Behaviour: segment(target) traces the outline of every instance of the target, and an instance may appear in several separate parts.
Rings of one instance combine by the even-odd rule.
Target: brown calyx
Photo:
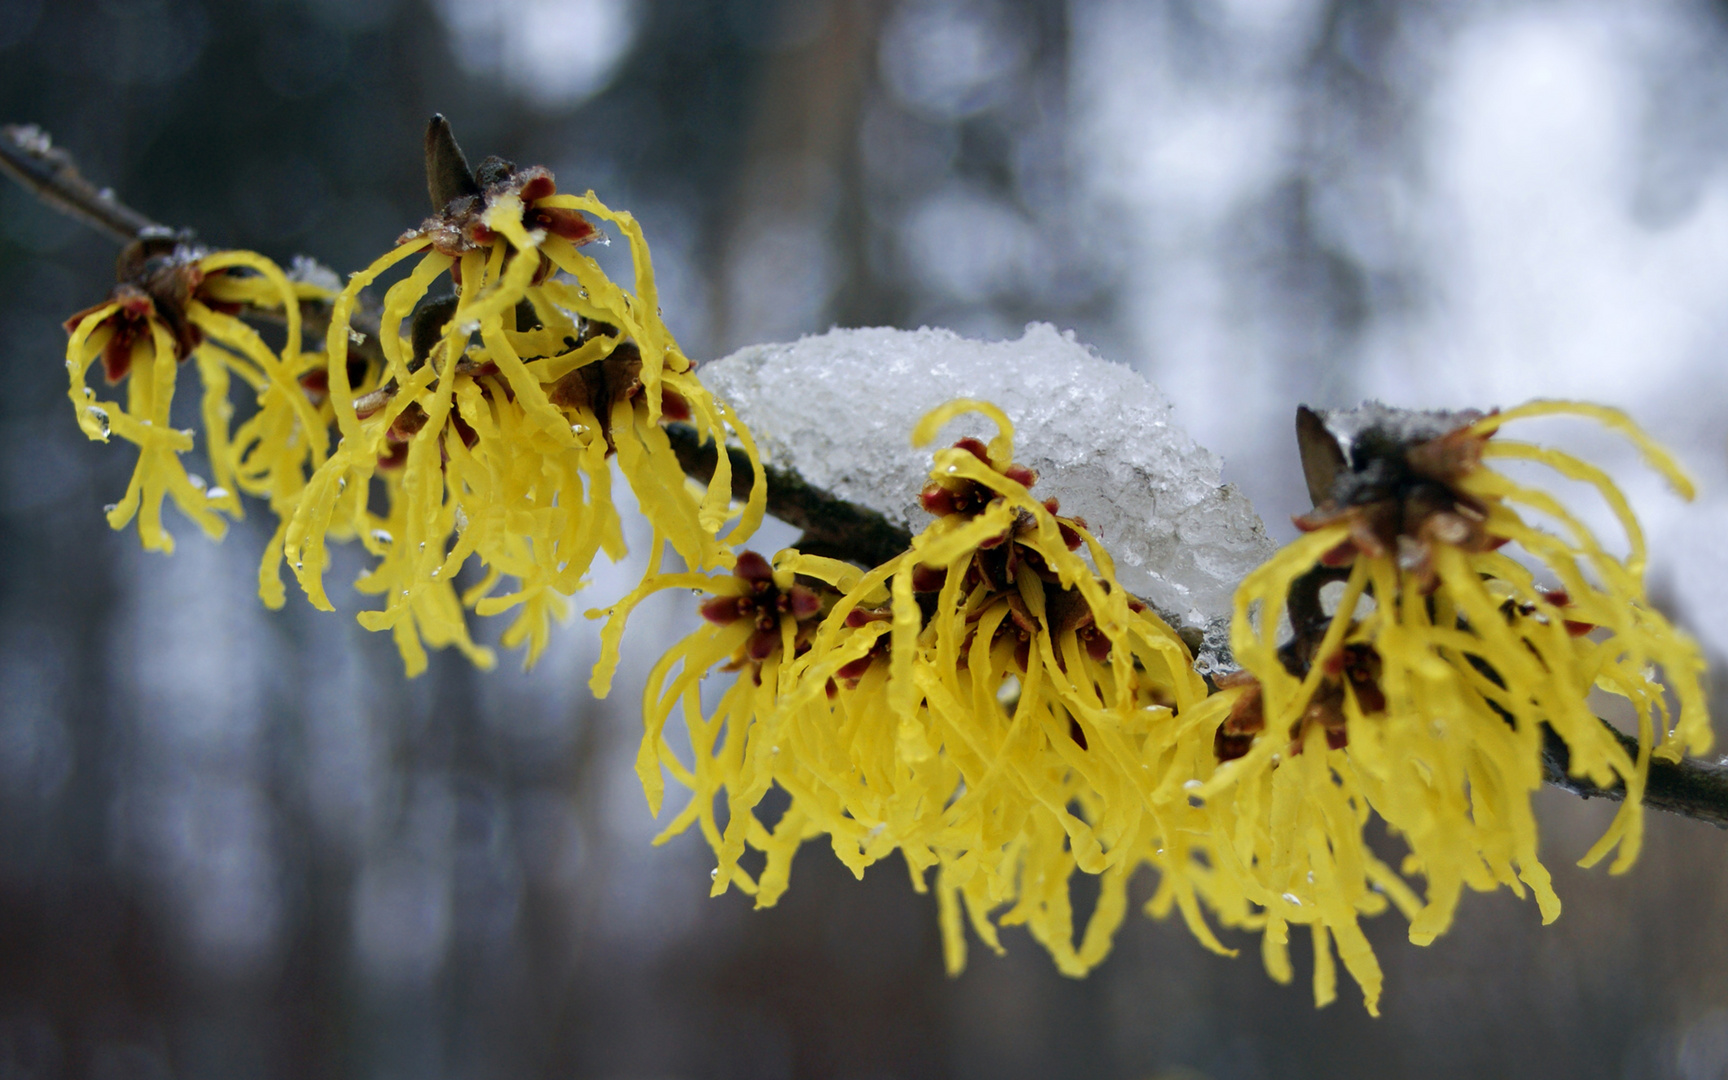
[[[1018,638],[1015,651],[1017,665],[1024,671],[1029,661],[1031,639],[1037,630],[1037,622],[1018,591],[1019,566],[1024,565],[1040,580],[1045,596],[1046,616],[1054,635],[1073,628],[1093,658],[1102,660],[1109,652],[1109,641],[1096,631],[1091,610],[1079,592],[1061,588],[1058,576],[1039,551],[1025,542],[1038,530],[1037,518],[1021,509],[1004,532],[983,542],[967,564],[961,584],[962,593],[968,595],[983,585],[996,601],[1008,604],[1009,616],[998,625],[997,637],[1014,633]],[[942,590],[948,570],[919,564],[913,567],[913,592],[926,595]],[[1086,527],[1080,518],[1057,518],[1059,529],[1069,551],[1077,548],[1082,541],[1075,527]],[[976,623],[992,604],[980,604],[967,620]],[[1048,499],[1043,505],[1052,515],[1058,511],[1057,499]],[[970,516],[977,511],[955,510]],[[1138,611],[1145,606],[1130,600]]]
[[[1045,582],[1057,580],[1041,555],[1023,541],[1037,531],[1037,519],[1026,510],[1018,510],[1009,526],[1000,534],[981,543],[968,568],[963,587],[969,590],[982,582],[994,589],[1012,588],[1019,563],[1026,562]],[[920,502],[925,511],[939,517],[958,515],[970,518],[982,513],[1001,497],[987,485],[968,478],[943,476],[929,480],[921,491]],[[956,442],[953,447],[969,452],[1003,476],[1029,489],[1037,482],[1036,472],[1015,462],[1001,469],[991,464],[985,443],[969,436]],[[1043,506],[1056,520],[1061,537],[1069,551],[1076,550],[1083,541],[1078,530],[1086,528],[1084,518],[1059,516],[1059,503],[1054,497],[1043,501]],[[914,591],[933,592],[941,589],[947,570],[919,565],[914,568]]]
[[[863,656],[840,667],[828,684],[827,693],[830,698],[836,697],[841,683],[849,688],[854,687],[872,665],[879,661],[886,662],[890,656],[891,634],[881,634],[875,639],[870,650]],[[892,611],[866,608],[855,608],[847,614],[844,625],[856,629],[875,622],[891,621]]]
[[[1439,434],[1421,426],[1398,432],[1390,410],[1384,426],[1366,426],[1350,438],[1348,455],[1316,412],[1303,407],[1298,414],[1298,438],[1315,510],[1292,519],[1298,528],[1308,532],[1341,522],[1347,526],[1348,538],[1320,558],[1321,566],[1348,566],[1359,553],[1374,557],[1397,555],[1400,566],[1431,589],[1434,579],[1432,552],[1440,544],[1471,552],[1493,550],[1505,542],[1486,531],[1487,505],[1461,489],[1460,481],[1478,467],[1488,437],[1469,430],[1480,414],[1458,414],[1456,426]]]
[[[383,471],[390,471],[405,466],[408,454],[408,445],[419,432],[424,429],[430,418],[417,401],[402,410],[392,422],[385,434],[385,444],[378,461],[378,468]],[[396,386],[392,383],[357,400],[356,413],[362,420],[372,416],[385,407],[396,392]],[[455,431],[465,447],[472,448],[479,440],[478,432],[453,409],[448,414],[445,430]],[[448,462],[448,451],[441,445],[441,462]]]
[[[1053,579],[1039,579],[1044,599],[1044,621],[1053,639],[1074,631],[1078,642],[1092,660],[1102,663],[1109,659],[1112,648],[1111,640],[1098,629],[1092,608],[1079,589],[1064,589]],[[1032,642],[1039,629],[1039,620],[1030,609],[1016,585],[999,590],[967,616],[966,622],[974,628],[996,604],[1006,605],[1007,615],[996,626],[993,640],[1013,639],[1015,664],[1023,673],[1028,669]],[[971,630],[963,642],[960,652],[960,665],[966,668],[975,630]],[[1147,605],[1129,596],[1128,604],[1131,611],[1144,611]],[[1059,668],[1066,670],[1066,658],[1058,651],[1056,658]]]
[[[457,306],[457,298],[453,296],[433,300],[422,305],[414,314],[410,328],[411,355],[407,365],[409,371],[416,371],[429,362],[438,364],[443,356],[444,334]],[[407,457],[407,445],[430,420],[422,405],[412,402],[396,416],[386,434],[384,451],[380,455],[378,468],[387,471],[405,466]],[[393,378],[383,385],[355,399],[353,406],[358,419],[368,419],[388,406],[401,388]],[[446,430],[454,430],[470,449],[479,441],[478,433],[452,408],[446,420]],[[458,372],[477,378],[497,373],[496,365],[488,361],[477,363],[463,355],[457,360]],[[319,372],[323,376],[320,389],[328,391],[328,372]],[[348,369],[352,385],[355,375],[354,361],[350,360]],[[448,461],[448,451],[441,446],[442,459]],[[482,385],[482,394],[489,394],[490,390]]]
[[[932,478],[922,489],[920,501],[926,511],[937,517],[959,514],[970,517],[982,512],[998,495],[987,486],[969,478],[955,477]],[[1036,482],[1037,474],[1027,467],[1012,463],[1003,469],[991,464],[986,445],[976,438],[967,437],[956,441],[954,448],[968,451],[1000,474],[1028,488]]]
[[[603,358],[571,371],[558,380],[547,393],[554,406],[574,411],[587,411],[599,425],[610,453],[615,447],[612,419],[613,409],[618,403],[635,399],[642,392],[641,373],[643,362],[638,347],[632,341],[622,340]],[[618,338],[619,330],[610,324],[584,320],[575,347],[583,346],[596,337]]]
[[[1347,578],[1349,572],[1319,565],[1295,580],[1290,590],[1287,609],[1293,633],[1291,639],[1279,648],[1278,659],[1286,671],[1297,680],[1306,679],[1314,663],[1323,664],[1317,687],[1302,713],[1289,729],[1290,754],[1301,753],[1308,731],[1317,726],[1324,730],[1329,748],[1340,749],[1347,745],[1348,733],[1344,709],[1346,693],[1354,695],[1360,713],[1370,716],[1385,712],[1386,700],[1380,685],[1382,665],[1377,651],[1367,643],[1349,643],[1318,659],[1318,653],[1335,618],[1351,618],[1351,612],[1326,613],[1320,594],[1325,585]],[[1218,688],[1248,687],[1214,736],[1214,752],[1221,762],[1244,756],[1265,725],[1259,680],[1247,672],[1233,672],[1214,679]]]
[[[1230,713],[1215,732],[1213,753],[1220,762],[1234,760],[1247,754],[1257,734],[1264,729],[1263,695],[1261,685],[1255,677],[1244,671],[1235,671],[1216,677],[1215,681],[1220,690],[1241,686],[1247,688],[1233,703]]]
[[[643,389],[641,381],[642,357],[634,342],[623,340],[606,357],[569,372],[554,384],[547,395],[553,405],[573,411],[585,410],[593,416],[600,427],[610,453],[615,447],[612,419],[613,408],[619,403],[636,399]],[[674,390],[662,386],[662,422],[683,422],[689,420],[691,412],[688,402]],[[574,350],[597,337],[617,338],[619,332],[616,327],[599,321],[583,320],[577,339],[566,339]]]
[[[1073,630],[1079,642],[1093,660],[1102,662],[1109,658],[1112,646],[1108,637],[1097,628],[1093,610],[1078,589],[1059,589],[1045,583],[1045,596],[1046,617],[1053,636]],[[1143,611],[1144,606],[1131,599],[1130,608]]]
[[[314,406],[321,405],[329,394],[329,373],[327,368],[316,368],[301,376],[298,381]],[[361,384],[367,376],[369,365],[366,359],[350,355],[346,362],[349,387],[353,387]]]
[[[795,621],[794,636],[795,652],[803,653],[825,606],[819,583],[806,584],[802,578],[784,590],[775,583],[772,564],[752,550],[739,554],[733,573],[743,588],[739,594],[714,597],[700,605],[700,613],[707,620],[723,626],[748,619],[755,627],[745,644],[725,670],[736,670],[747,665],[753,666],[755,677],[760,683],[760,665],[781,649],[783,620],[789,618]]]
[[[489,208],[506,195],[516,195],[523,204],[521,224],[527,231],[542,230],[579,246],[599,238],[599,230],[576,210],[535,205],[557,193],[554,175],[543,166],[520,167],[502,157],[488,156],[472,172],[443,115],[435,115],[429,122],[424,140],[428,191],[435,212],[417,228],[404,235],[399,243],[419,238],[429,239],[437,252],[457,258],[469,252],[489,247],[499,236],[483,220]],[[543,258],[542,274],[550,272],[550,263]]]
[[[1023,672],[1029,664],[1031,643],[1039,625],[1018,591],[1019,569],[1023,563],[1043,585],[1047,620],[1053,634],[1074,630],[1090,656],[1101,661],[1109,655],[1110,643],[1096,628],[1091,609],[1078,591],[1060,588],[1059,578],[1039,551],[1027,542],[1038,531],[1038,518],[1022,508],[1003,532],[982,542],[967,565],[960,588],[967,595],[983,585],[992,595],[992,602],[1006,603],[1009,615],[998,624],[996,637],[1015,636],[1015,661]],[[969,518],[980,514],[1002,497],[985,484],[965,477],[938,477],[927,482],[919,497],[924,510],[938,516],[960,515]],[[1005,477],[1029,489],[1037,482],[1036,472],[1015,462],[1001,469],[991,464],[984,442],[970,437],[957,441],[953,447],[967,451]],[[1060,517],[1058,499],[1052,498],[1044,500],[1043,508],[1054,517],[1067,550],[1076,550],[1083,541],[1079,531],[1087,526],[1081,517]],[[919,564],[913,567],[913,590],[921,595],[937,592],[945,585],[948,570]],[[967,619],[975,624],[994,604],[980,604]],[[1137,611],[1145,606],[1131,600]]]
[[[105,301],[74,314],[64,324],[69,335],[93,312],[116,301],[120,307],[106,318],[114,332],[103,350],[102,362],[107,383],[117,384],[129,373],[133,345],[152,336],[151,323],[157,320],[167,329],[174,343],[176,361],[184,361],[202,340],[202,332],[188,319],[187,308],[207,277],[198,264],[206,252],[180,237],[153,234],[133,241],[122,250],[116,264],[117,284]],[[205,299],[206,305],[232,314],[239,306]]]
[[[1387,702],[1379,683],[1381,675],[1381,660],[1373,646],[1360,643],[1347,645],[1327,659],[1320,681],[1304,710],[1288,729],[1290,755],[1302,754],[1308,733],[1317,727],[1323,731],[1329,749],[1342,749],[1348,745],[1348,727],[1345,710],[1346,693],[1354,695],[1358,710],[1364,715],[1384,714]],[[1258,679],[1243,670],[1216,677],[1215,682],[1220,689],[1246,687],[1214,735],[1214,754],[1221,763],[1245,756],[1265,726],[1263,691]],[[1291,668],[1291,658],[1284,657],[1285,667]]]

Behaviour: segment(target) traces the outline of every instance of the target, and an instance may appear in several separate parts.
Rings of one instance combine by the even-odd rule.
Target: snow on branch
[[[1221,483],[1219,457],[1196,444],[1175,421],[1172,406],[1156,388],[1131,368],[1101,358],[1069,333],[1034,322],[1017,341],[979,342],[945,330],[846,329],[783,344],[752,346],[700,368],[699,376],[752,430],[769,465],[796,472],[810,485],[881,513],[889,522],[917,532],[932,519],[917,503],[930,466],[930,448],[913,448],[908,435],[921,415],[956,397],[989,400],[1002,408],[1016,425],[1016,459],[1038,472],[1037,495],[1059,500],[1062,513],[1081,517],[1113,556],[1122,585],[1152,604],[1195,647],[1202,674],[1227,665],[1231,596],[1243,577],[1275,549],[1251,503],[1232,485]],[[944,428],[940,443],[989,434],[987,422],[970,415]]]

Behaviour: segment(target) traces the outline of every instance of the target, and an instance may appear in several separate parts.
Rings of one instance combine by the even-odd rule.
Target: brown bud
[[[450,124],[442,114],[434,114],[428,123],[425,135],[425,166],[429,196],[435,212],[441,211],[451,202],[464,196],[479,196],[481,189],[453,135]]]

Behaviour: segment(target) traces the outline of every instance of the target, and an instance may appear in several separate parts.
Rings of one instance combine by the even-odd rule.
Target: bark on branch
[[[889,523],[882,513],[845,501],[809,484],[795,471],[765,465],[768,513],[804,532],[796,546],[806,553],[831,557],[870,566],[880,565],[903,552],[911,543],[911,533]],[[717,461],[714,443],[699,444],[696,430],[685,424],[668,424],[666,431],[685,473],[705,483],[712,477]],[[753,466],[741,450],[727,448],[731,461],[734,496],[742,500],[749,494]]]
[[[1686,816],[1728,829],[1728,766],[1690,759],[1674,763],[1652,760],[1643,800],[1646,807]],[[1586,780],[1568,775],[1570,756],[1565,742],[1545,725],[1543,752],[1544,779],[1550,784],[1585,798],[1601,797],[1620,802],[1625,798],[1624,786],[1619,782],[1605,789]],[[1634,760],[1639,752],[1636,739],[1610,728]]]
[[[99,189],[82,175],[70,153],[54,145],[50,135],[34,125],[7,125],[0,128],[0,169],[41,201],[126,245],[143,237],[172,237],[190,244],[196,239],[191,230],[176,230],[119,201],[109,189]],[[349,322],[365,339],[350,342],[350,356],[379,364],[384,360],[377,338],[378,314],[374,306],[362,306],[354,312]],[[300,302],[304,337],[308,344],[323,341],[328,332],[331,304],[318,301]],[[285,320],[280,312],[248,307],[241,316],[255,323],[282,325]]]
[[[123,243],[151,234],[172,236],[175,232],[116,200],[111,191],[97,188],[82,176],[70,154],[52,144],[50,136],[35,125],[8,125],[0,129],[0,169],[42,201]]]

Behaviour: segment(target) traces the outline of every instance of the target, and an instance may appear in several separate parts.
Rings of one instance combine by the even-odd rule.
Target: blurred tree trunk
[[[783,339],[824,327],[837,312],[836,297],[845,295],[850,309],[855,289],[867,285],[855,223],[861,221],[857,136],[861,107],[874,76],[876,30],[886,4],[878,0],[827,0],[784,4],[777,37],[784,45],[767,59],[757,89],[735,201],[738,210],[723,241],[723,268],[716,280],[715,339],[723,353],[752,342]]]

